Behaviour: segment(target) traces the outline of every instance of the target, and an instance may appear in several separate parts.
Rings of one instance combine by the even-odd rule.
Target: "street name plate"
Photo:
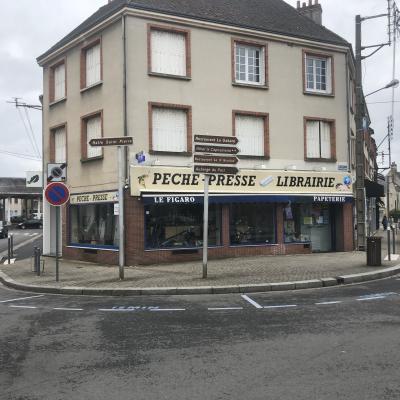
[[[194,142],[200,143],[219,144],[232,145],[236,145],[238,142],[238,138],[233,136],[221,136],[201,135],[195,135],[194,138]]]
[[[194,168],[194,172],[196,173],[209,174],[236,174],[240,171],[235,167],[218,166],[208,165],[195,165]]]
[[[111,137],[107,138],[103,138],[91,139],[89,142],[90,145],[95,147],[98,146],[119,146],[132,145],[133,143],[133,138],[131,137]]]
[[[196,143],[195,148],[195,152],[205,153],[209,153],[230,154],[238,154],[239,150],[235,147],[229,146],[225,147],[221,146],[198,145]]]
[[[239,160],[236,156],[227,156],[211,155],[207,155],[195,154],[194,157],[194,161],[195,163],[216,164],[237,164]]]

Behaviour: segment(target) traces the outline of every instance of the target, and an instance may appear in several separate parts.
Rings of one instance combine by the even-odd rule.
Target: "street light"
[[[365,95],[364,94],[364,98],[380,91],[385,89],[393,87],[393,88],[397,88],[399,85],[399,80],[397,79],[393,79],[393,80],[383,87]]]

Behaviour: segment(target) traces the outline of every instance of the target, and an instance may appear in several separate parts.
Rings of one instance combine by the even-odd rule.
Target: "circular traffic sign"
[[[70,195],[68,187],[63,183],[59,182],[55,182],[48,184],[45,190],[45,197],[46,199],[51,205],[56,206],[60,206],[64,204],[68,201]]]

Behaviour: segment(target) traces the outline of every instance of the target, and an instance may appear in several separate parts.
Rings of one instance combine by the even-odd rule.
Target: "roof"
[[[312,40],[320,42],[345,46],[351,46],[348,42],[323,26],[316,23],[282,0],[114,0],[102,7],[47,51],[38,57],[38,62],[52,53],[95,26],[118,12],[125,7],[141,10],[157,12],[162,14],[171,15],[205,21],[277,34]]]
[[[42,188],[26,187],[26,178],[10,178],[6,177],[4,178],[0,178],[0,198],[17,197],[34,198],[42,196]]]

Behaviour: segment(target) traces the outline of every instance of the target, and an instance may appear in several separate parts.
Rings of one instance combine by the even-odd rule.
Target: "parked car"
[[[11,218],[11,223],[20,223],[24,221],[26,219],[22,216],[14,216],[12,217]]]
[[[43,220],[41,219],[28,219],[18,224],[18,228],[22,229],[37,228],[41,229],[43,225]]]
[[[6,238],[8,235],[8,228],[5,222],[4,221],[0,221],[0,238]]]

